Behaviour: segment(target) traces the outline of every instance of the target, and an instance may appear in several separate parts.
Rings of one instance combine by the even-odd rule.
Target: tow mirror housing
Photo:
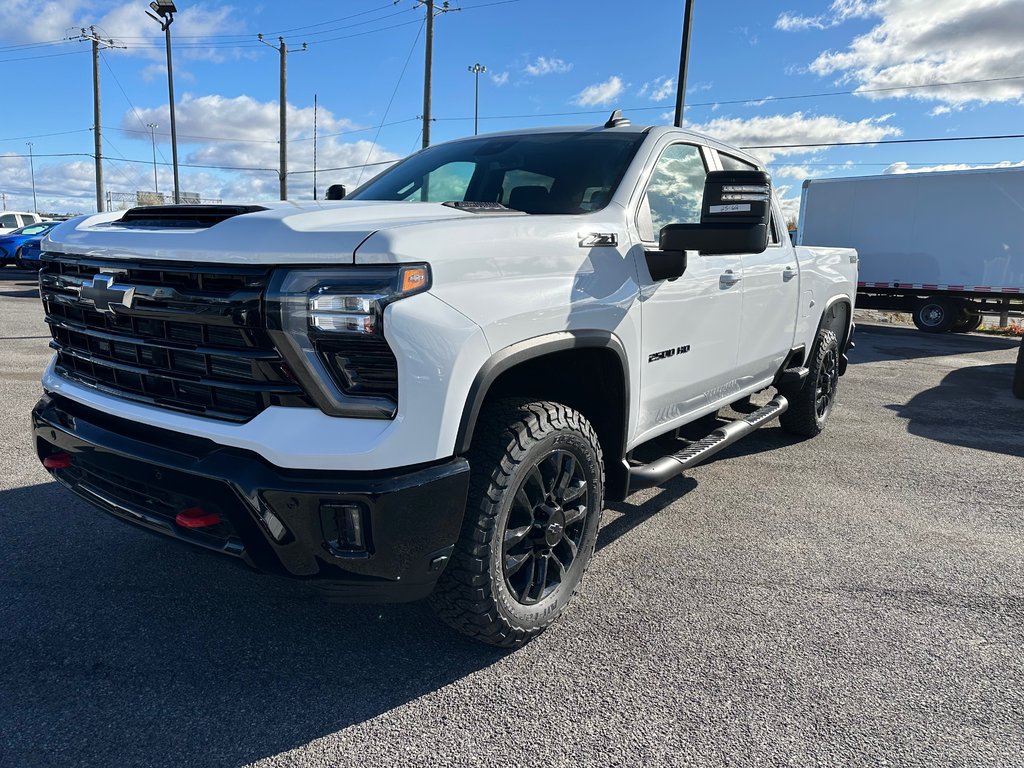
[[[767,173],[760,171],[714,171],[707,174],[705,183],[701,219],[701,224],[671,224],[664,227],[660,235],[660,249],[666,253],[692,250],[711,255],[741,253],[761,253],[767,248],[771,207],[771,180]]]
[[[328,187],[326,193],[326,200],[341,200],[345,198],[346,194],[346,189],[345,185],[339,184],[335,184]]]

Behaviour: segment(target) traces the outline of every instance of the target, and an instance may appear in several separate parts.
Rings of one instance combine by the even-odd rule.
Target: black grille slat
[[[203,266],[192,272],[178,266],[107,262],[46,254],[40,275],[41,293],[57,356],[56,373],[72,380],[127,399],[225,420],[246,421],[271,405],[308,406],[312,403],[290,376],[261,322],[261,295],[269,274],[268,268]],[[137,287],[132,307],[116,306],[115,312],[99,312],[91,302],[78,297],[81,284],[102,272],[116,274],[116,282]]]

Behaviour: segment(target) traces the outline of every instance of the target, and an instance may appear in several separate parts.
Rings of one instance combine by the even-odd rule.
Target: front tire
[[[839,343],[835,333],[825,327],[819,331],[808,367],[810,372],[798,390],[781,392],[789,399],[789,409],[779,417],[781,425],[786,432],[804,437],[815,437],[823,430],[834,405],[838,387],[840,358]]]
[[[494,402],[480,415],[469,456],[472,473],[464,525],[451,560],[429,601],[441,619],[460,632],[491,645],[517,649],[549,626],[563,611],[578,588],[595,547],[603,505],[604,475],[602,454],[595,430],[581,414],[559,403],[506,400]]]

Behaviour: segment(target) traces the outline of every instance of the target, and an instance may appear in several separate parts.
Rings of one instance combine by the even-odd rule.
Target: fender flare
[[[630,410],[630,388],[628,359],[624,346],[615,334],[602,330],[574,330],[550,333],[518,342],[502,349],[492,355],[479,370],[469,390],[456,437],[455,454],[459,455],[468,451],[481,408],[492,385],[503,373],[524,362],[553,353],[585,348],[610,349],[618,356],[622,370],[624,390],[623,415],[623,449],[627,441]]]

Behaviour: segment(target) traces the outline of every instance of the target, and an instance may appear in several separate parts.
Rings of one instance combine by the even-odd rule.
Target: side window
[[[427,188],[428,202],[463,201],[476,167],[476,163],[466,162],[452,162],[431,171],[424,180]],[[407,189],[399,191],[400,199],[409,200],[423,200],[422,186],[418,183],[409,185]]]
[[[781,239],[779,234],[778,219],[775,208],[773,205],[771,213],[769,233],[769,246],[777,246],[781,245]]]
[[[636,223],[643,241],[656,241],[664,225],[675,223],[700,223],[704,183],[707,172],[699,147],[687,144],[673,144],[665,149],[657,163],[640,204]]]
[[[719,152],[719,159],[723,170],[734,171],[749,171],[758,169],[755,165],[735,157]]]
[[[20,224],[15,214],[5,214],[0,217],[0,227],[11,228],[16,228],[20,226]]]

